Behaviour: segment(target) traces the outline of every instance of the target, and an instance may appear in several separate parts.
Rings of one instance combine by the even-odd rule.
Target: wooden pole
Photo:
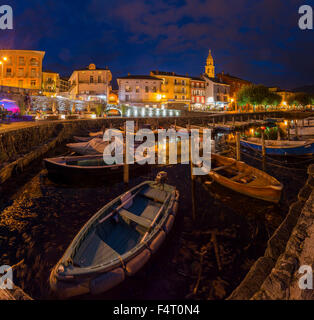
[[[240,141],[240,132],[237,132],[236,135],[236,159],[237,161],[241,161],[241,156]]]
[[[125,136],[124,149],[123,147],[124,153],[124,159],[123,176],[123,180],[125,184],[129,184],[129,165],[127,163],[127,157],[126,140],[126,121],[124,125]]]
[[[288,132],[288,140],[290,140],[290,120],[288,120],[287,130]]]
[[[175,118],[175,125],[174,123],[175,129],[176,131],[177,129],[177,120]]]
[[[296,119],[295,121],[295,135],[298,140],[298,124]]]
[[[266,157],[266,153],[265,138],[265,134],[263,130],[262,135],[262,157],[264,158]]]
[[[192,217],[195,222],[196,219],[196,215],[195,194],[195,177],[193,174],[193,163],[192,158],[191,137],[190,139],[189,144],[190,162],[191,180],[191,186],[192,204]]]

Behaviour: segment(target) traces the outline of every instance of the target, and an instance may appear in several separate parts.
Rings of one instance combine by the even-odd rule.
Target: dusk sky
[[[43,68],[59,72],[63,75],[70,75],[73,69],[86,67],[92,61],[99,67],[109,67],[115,77],[130,74],[148,74],[152,70],[173,71],[177,73],[197,76],[203,72],[208,50],[212,49],[217,72],[225,72],[258,83],[289,88],[314,84],[314,31],[302,31],[298,28],[299,6],[306,4],[314,6],[314,0],[188,0],[184,1],[170,0],[164,1],[126,0],[78,0],[74,1],[42,0],[13,1],[5,0],[0,3],[11,5],[14,13],[14,31],[0,30],[0,49],[30,49],[46,51]]]

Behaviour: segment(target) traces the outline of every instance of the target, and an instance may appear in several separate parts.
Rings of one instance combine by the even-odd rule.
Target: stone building
[[[217,74],[217,78],[221,81],[229,85],[230,85],[230,98],[236,101],[237,95],[237,94],[243,87],[247,86],[252,85],[252,82],[233,76],[229,74],[226,74],[223,72],[219,74]]]
[[[0,85],[11,87],[14,87],[26,89],[31,89],[35,91],[41,90],[42,84],[42,64],[45,53],[44,51],[22,50],[0,50]]]
[[[160,107],[162,99],[161,88],[162,80],[158,78],[153,76],[143,75],[130,75],[123,77],[116,78],[119,86],[118,96],[120,104],[144,107]]]
[[[207,58],[205,68],[205,72],[202,76],[202,79],[206,82],[205,89],[205,101],[206,107],[211,108],[217,108],[224,109],[230,102],[230,85],[224,82],[215,76],[215,68],[214,61],[212,55],[211,50],[209,50],[209,54]]]
[[[158,78],[162,80],[161,88],[162,102],[162,106],[166,108],[173,109],[190,110],[191,96],[190,80],[191,80],[189,76],[179,75],[173,72],[163,72],[158,70],[156,71],[151,71],[151,75]]]
[[[51,71],[44,71],[42,74],[42,93],[47,96],[55,96],[59,93],[60,89],[60,78],[59,74]]]
[[[206,82],[204,79],[196,77],[191,77],[190,83],[191,87],[191,109],[194,110],[200,110],[205,108],[205,99],[206,97],[205,92],[205,88]]]
[[[72,74],[69,80],[70,84],[69,93],[70,98],[74,99],[89,100],[101,100],[107,102],[109,95],[111,87],[110,82],[111,84],[112,76],[111,71],[107,68],[104,69],[98,68],[97,69],[95,64],[90,64],[87,68],[83,69],[75,70]]]

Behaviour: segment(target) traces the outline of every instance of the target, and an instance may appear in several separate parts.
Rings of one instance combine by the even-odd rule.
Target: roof
[[[174,72],[170,72],[160,71],[156,70],[158,71],[151,71],[151,73],[157,76],[157,75],[160,76],[166,76],[177,77],[190,79],[192,77],[190,77],[186,75],[179,75]]]
[[[205,80],[199,77],[191,77],[191,80],[200,81],[205,81]]]
[[[145,75],[128,75],[130,76],[119,77],[116,79],[131,79],[152,80],[156,80],[160,81],[162,80],[158,78],[153,76]]]
[[[209,77],[208,75],[204,74],[204,78],[205,77],[215,83],[223,85],[228,85],[229,87],[229,84],[225,83],[219,79],[215,77],[216,78]]]
[[[107,66],[104,68],[97,68],[95,64],[90,64],[90,65],[84,68],[80,69],[73,70],[75,71],[73,72],[78,71],[110,71],[108,67]]]
[[[237,80],[244,81],[250,83],[250,81],[237,77],[232,75],[223,73],[219,73],[218,76],[223,76],[231,78]]]
[[[49,70],[43,70],[43,73],[48,73],[57,74],[59,73]]]

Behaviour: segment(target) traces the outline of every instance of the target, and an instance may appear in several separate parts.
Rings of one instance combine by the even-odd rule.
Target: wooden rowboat
[[[246,164],[246,163],[216,154],[212,154],[212,169],[208,175],[216,182],[236,192],[255,198],[271,202],[277,203],[280,201],[283,185],[278,180],[264,172]]]
[[[100,182],[104,181],[104,179],[115,177],[116,178],[122,177],[124,166],[123,164],[116,164],[108,165],[104,160],[104,155],[87,155],[85,156],[73,156],[50,158],[44,159],[45,166],[48,171],[48,175],[51,180],[56,180],[68,183],[75,183],[79,182],[90,183],[99,181]],[[147,169],[149,165],[142,165],[135,163],[129,166],[130,172],[138,171]]]
[[[179,194],[175,187],[151,181],[145,181],[112,201],[96,213],[86,224],[77,235],[61,259],[53,269],[50,276],[50,285],[52,289],[59,297],[64,298],[90,293],[97,294],[104,292],[118,285],[128,276],[132,276],[144,266],[165,240],[173,225],[178,207]]]
[[[314,153],[314,139],[310,139],[303,141],[273,140],[265,140],[265,146],[266,154],[276,156],[312,156]],[[257,138],[249,138],[246,140],[241,139],[241,145],[244,147],[255,150],[261,152],[262,150],[262,143],[261,139]]]

